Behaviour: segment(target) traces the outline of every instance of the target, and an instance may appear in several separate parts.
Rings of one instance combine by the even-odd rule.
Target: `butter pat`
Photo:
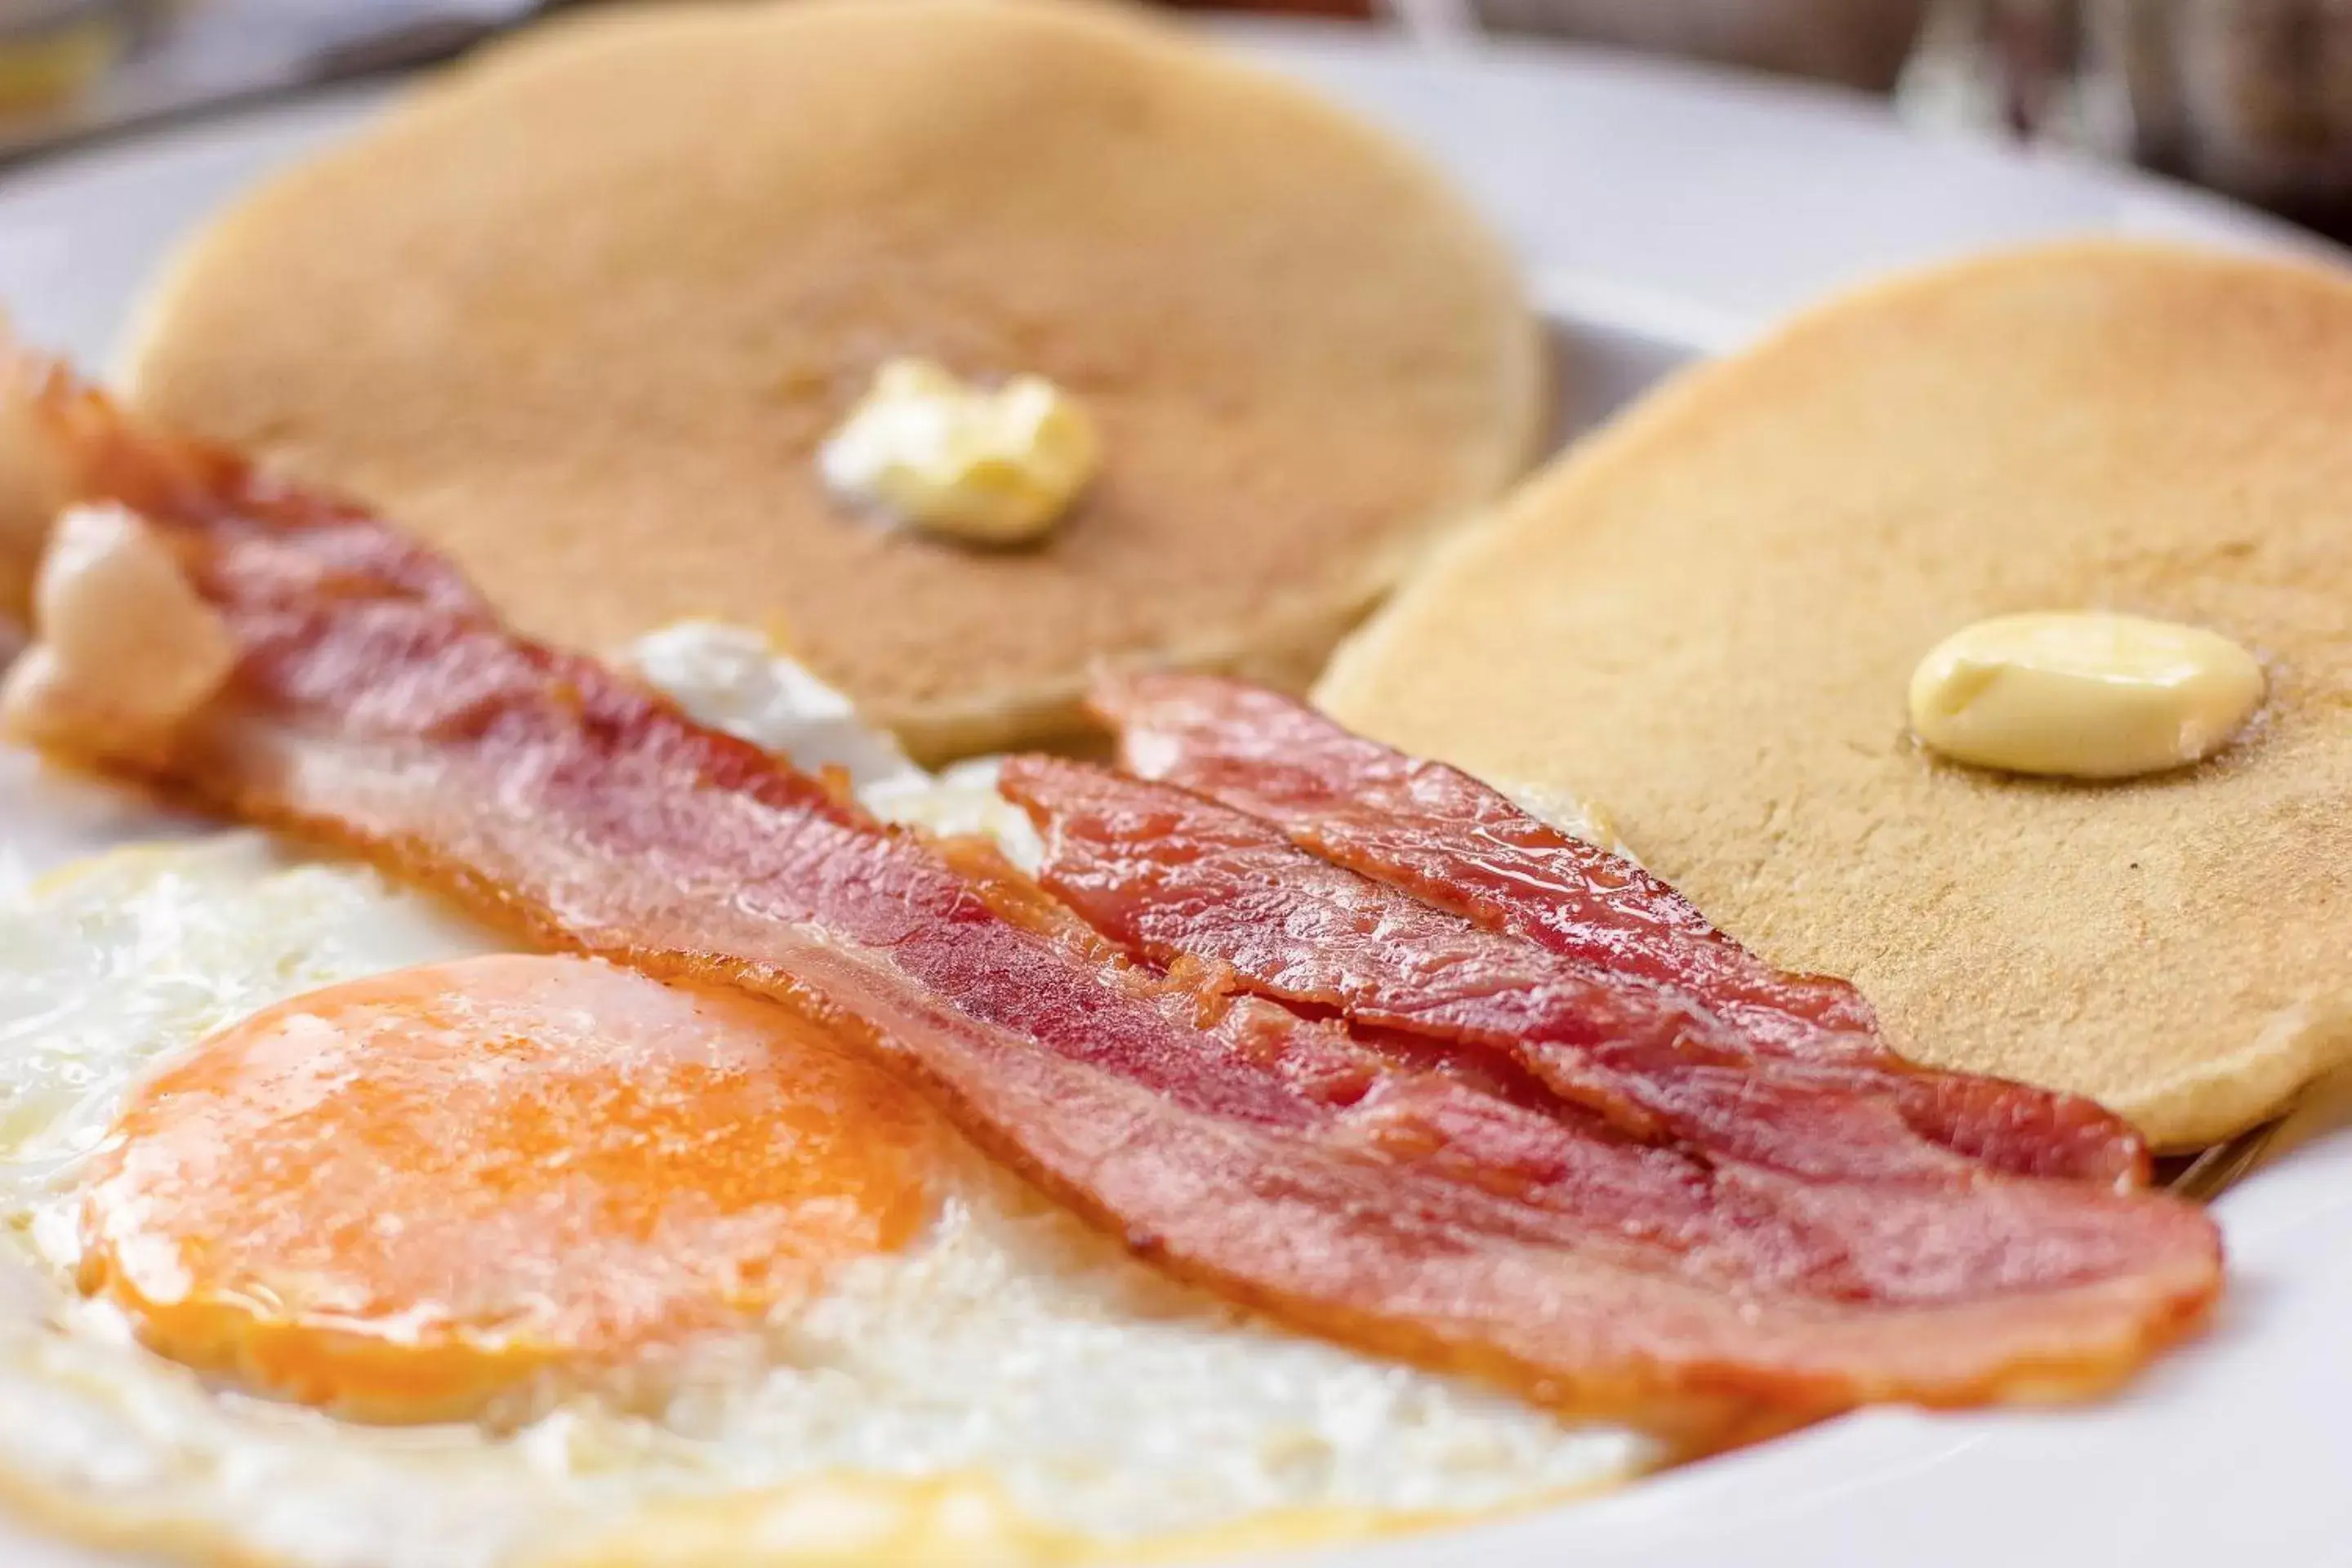
[[[844,500],[881,510],[898,521],[949,538],[986,544],[1017,544],[1036,539],[1052,528],[1095,474],[1100,460],[1100,440],[1086,411],[1064,391],[1038,376],[1021,376],[993,389],[968,384],[929,361],[902,357],[884,364],[867,394],[820,450],[819,466],[829,489]]]
[[[1908,687],[1911,727],[1922,742],[1955,761],[2021,773],[2116,780],[2164,771],[2202,760],[2230,742],[2262,703],[2266,681],[2257,659],[2231,639],[2200,627],[2122,615],[2076,613],[2015,615],[1977,622],[1938,644],[1918,665]]]

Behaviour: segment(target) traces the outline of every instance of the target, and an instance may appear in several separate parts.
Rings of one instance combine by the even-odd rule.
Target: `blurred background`
[[[1223,9],[1312,15],[1400,30],[1429,48],[1456,47],[1486,37],[1553,37],[1767,71],[1886,96],[1894,110],[1927,127],[2056,143],[2095,156],[2129,161],[2252,201],[2341,238],[2352,238],[2352,0],[1234,0]],[[0,0],[0,158],[24,158],[67,142],[253,96],[437,59],[551,6],[548,0]]]

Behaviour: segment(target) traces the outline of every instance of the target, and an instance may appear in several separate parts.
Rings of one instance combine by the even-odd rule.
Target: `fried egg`
[[[588,959],[533,953],[362,867],[234,833],[113,852],[0,898],[0,1495],[33,1517],[89,1539],[190,1558],[343,1565],[892,1563],[1160,1559],[1330,1540],[1530,1506],[1635,1474],[1659,1456],[1633,1433],[1565,1424],[1499,1394],[1297,1335],[1154,1274],[976,1152],[896,1079],[756,998],[667,984]],[[982,773],[930,784],[895,768],[873,784],[877,808],[948,830],[1003,826]]]

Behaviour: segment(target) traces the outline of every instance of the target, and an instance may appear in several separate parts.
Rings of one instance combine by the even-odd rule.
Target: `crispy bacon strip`
[[[1678,1140],[1715,1156],[1810,1180],[1973,1183],[1984,1175],[1979,1163],[1923,1138],[1903,1119],[1898,1091],[1908,1077],[1844,1061],[1810,1062],[1748,1048],[1736,1033],[1676,993],[1580,966],[1306,853],[1273,826],[1189,792],[1058,759],[1023,756],[1005,764],[1000,788],[1032,817],[1045,839],[1045,884],[1101,931],[1156,963],[1188,957],[1228,964],[1243,984],[1269,997],[1335,1009],[1359,1023],[1479,1047],[1508,1057],[1561,1096],[1596,1111],[1631,1137]],[[2031,1108],[2032,1091],[2008,1089]]]
[[[31,402],[75,495],[131,504],[166,535],[240,651],[231,686],[182,731],[142,751],[147,777],[194,800],[355,847],[540,937],[664,973],[725,979],[818,1018],[908,1075],[984,1147],[1159,1267],[1300,1326],[1370,1350],[1490,1379],[1558,1408],[1622,1415],[1704,1448],[1876,1399],[1952,1404],[2103,1386],[2200,1321],[2220,1287],[2217,1236],[2190,1206],[2053,1183],[1988,1183],[1990,1203],[1958,1190],[1873,1221],[1876,1194],[1710,1168],[1568,1118],[1538,1115],[1439,1075],[1359,1062],[1343,1037],[1117,963],[1011,874],[874,824],[815,781],[705,728],[595,664],[513,637],[447,570],[376,522],[277,487],[229,458],[144,432],[56,377]],[[1822,1242],[1871,1231],[1881,1238],[1865,1257]]]
[[[1867,1004],[1845,981],[1779,972],[1715,929],[1677,891],[1630,861],[1552,827],[1468,774],[1360,738],[1311,710],[1272,692],[1215,677],[1145,673],[1108,676],[1096,685],[1094,706],[1120,731],[1123,763],[1139,776],[1175,784],[1276,826],[1300,847],[1496,931],[1538,945],[1563,959],[1666,988],[1730,1026],[1742,1050],[1874,1076],[1923,1136],[2007,1171],[2137,1187],[2148,1179],[2148,1152],[2129,1126],[2089,1100],[2000,1080],[1919,1068],[1885,1047]]]
[[[2016,1243],[2067,1206],[2044,1184],[2007,1182],[1951,1153],[1906,1147],[1907,1130],[1885,1116],[1841,1121],[1841,1105],[1812,1091],[1832,1076],[1759,1086],[1752,1072],[1716,1066],[1711,1083],[1671,1085],[1657,1100],[1668,1113],[1691,1118],[1693,1139],[1653,1151],[1739,1212],[1737,1233],[1776,1238],[1764,1252],[1743,1251],[1738,1289],[1753,1289],[1769,1273],[1790,1292],[1906,1304],[1940,1300],[1957,1280],[1998,1278],[2012,1269]],[[1429,1014],[1478,1000],[1479,984],[1453,984],[1462,923],[1440,911],[1389,909],[1368,921],[1370,931],[1433,939],[1425,951],[1429,988],[1407,1026],[1336,1030],[1260,1003],[1248,1022],[1259,1043],[1243,1048],[1326,1099],[1368,1111],[1385,1152],[1428,1152],[1433,1170],[1542,1206],[1630,1193],[1621,1161],[1639,1141],[1586,1103],[1562,1099],[1494,1051],[1495,1038],[1424,1027]],[[986,898],[1091,963],[1118,962],[1106,932],[1139,952],[1119,909],[1099,909],[1085,891],[1066,907],[1013,871],[992,845],[956,842],[942,849]],[[1308,859],[1262,826],[1180,792],[1052,759],[1012,758],[1003,770],[1004,791],[1015,800],[1035,799],[1042,776],[1098,782],[1123,795],[1170,795],[1226,820],[1272,854],[1261,886],[1194,887],[1203,899],[1248,904],[1277,885],[1326,877],[1369,887],[1351,873]],[[1223,954],[1169,948],[1147,952],[1183,986],[1218,997],[1246,979]],[[1128,818],[1145,863],[1183,862],[1196,846],[1162,813]],[[1600,1162],[1590,1149],[1576,1158],[1586,1182],[1554,1186],[1567,1141],[1601,1141],[1615,1153]],[[1344,965],[1368,927],[1307,917]],[[1608,1216],[1628,1234],[1654,1235],[1657,1211],[1612,1201]],[[1706,1113],[1724,1120],[1744,1110],[1748,1126],[1704,1148]],[[1292,948],[1294,983],[1333,958]],[[1860,1133],[1895,1146],[1855,1151],[1843,1146]],[[1263,993],[1316,1004],[1329,996],[1261,987]],[[1958,1190],[1921,1191],[1917,1182],[1929,1173]],[[1056,816],[1049,832],[1065,837],[1070,819]],[[1696,1217],[1671,1204],[1678,1227]],[[1846,1191],[1822,1190],[1843,1176]]]

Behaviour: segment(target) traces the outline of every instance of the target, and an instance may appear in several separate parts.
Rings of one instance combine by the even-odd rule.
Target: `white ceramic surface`
[[[2088,1409],[1945,1416],[1878,1410],[1656,1479],[1597,1502],[1459,1533],[1301,1560],[1357,1568],[1471,1562],[1496,1568],[1575,1563],[1675,1568],[2081,1568],[2126,1563],[2160,1568],[2249,1562],[2276,1568],[2352,1564],[2352,1133],[2315,1116],[2297,1147],[2221,1202],[2234,1270],[2231,1296],[2216,1331],[2115,1400]],[[1738,344],[1782,311],[1860,276],[1987,246],[2062,233],[2122,233],[2259,248],[2319,248],[2286,230],[2200,196],[2074,163],[1913,137],[1859,99],[1539,47],[1413,56],[1382,41],[1302,27],[1236,28],[1240,46],[1350,100],[1428,149],[1510,236],[1558,324],[1574,387],[1568,422],[1585,424],[1680,358]],[[138,288],[173,238],[231,191],[364,119],[376,99],[351,93],[94,150],[0,181],[0,296],[24,336],[102,366]],[[184,825],[39,780],[26,758],[0,752],[0,872],[50,864],[100,843]],[[90,1568],[108,1560],[37,1542],[0,1526],[0,1563],[14,1568]]]

